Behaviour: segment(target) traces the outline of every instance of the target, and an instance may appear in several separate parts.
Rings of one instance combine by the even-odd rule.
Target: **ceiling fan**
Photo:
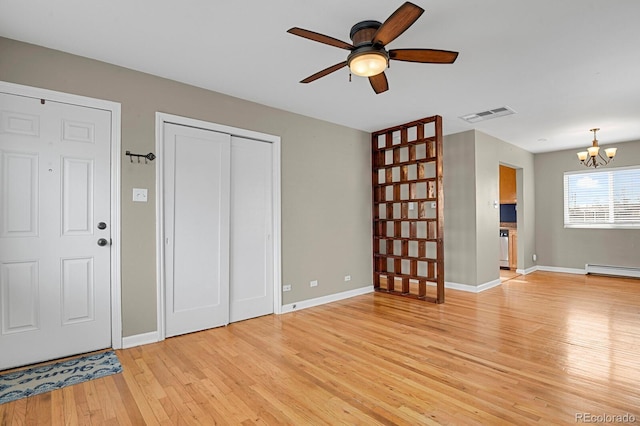
[[[410,2],[405,2],[383,23],[372,20],[368,20],[357,23],[351,28],[350,35],[353,45],[329,36],[296,27],[291,28],[286,32],[305,38],[332,46],[351,51],[346,60],[316,73],[302,80],[301,83],[309,83],[349,65],[352,74],[368,77],[374,91],[378,94],[388,90],[388,83],[384,70],[389,64],[389,60],[424,63],[449,64],[455,62],[459,52],[431,49],[396,49],[386,50],[385,46],[394,40],[411,26],[425,10]]]

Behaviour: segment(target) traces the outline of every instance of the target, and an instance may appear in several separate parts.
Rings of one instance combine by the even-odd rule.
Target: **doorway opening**
[[[518,181],[522,182],[522,169],[517,169],[500,163],[499,168],[499,223],[499,257],[498,261],[499,265],[501,283],[520,275],[516,272],[518,268],[518,208],[520,197],[520,191],[521,185]]]

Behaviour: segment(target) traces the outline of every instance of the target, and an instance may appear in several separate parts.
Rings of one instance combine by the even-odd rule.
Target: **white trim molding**
[[[111,338],[111,344],[114,349],[122,349],[122,319],[121,296],[121,244],[120,240],[121,234],[121,188],[120,184],[121,176],[121,104],[114,102],[39,88],[0,81],[0,92],[22,96],[43,99],[85,107],[104,110],[111,113],[111,146],[110,153],[111,193],[110,200],[111,206],[110,221],[112,243],[110,247],[111,255]]]
[[[357,296],[374,292],[373,284],[364,287],[320,297],[283,305],[280,313],[283,314],[330,303],[346,299]]]
[[[479,293],[500,285],[501,285],[501,279],[497,279],[477,286],[467,284],[463,284],[451,282],[445,282],[445,288],[450,289],[464,291],[474,293]]]
[[[583,275],[586,274],[585,269],[570,268],[550,266],[546,266],[538,265],[537,270],[541,271],[550,272],[563,273]]]
[[[121,340],[123,340],[123,344],[122,349],[126,349],[138,346],[154,343],[158,342],[159,340],[157,331],[153,331],[155,332],[151,332],[130,336],[125,337]]]
[[[516,273],[523,275],[527,275],[537,271],[539,269],[538,266],[534,266],[526,269],[516,269]]]
[[[156,128],[155,139],[156,152],[159,158],[156,162],[156,235],[157,245],[156,249],[157,285],[157,341],[164,340],[165,336],[165,301],[164,292],[165,284],[164,261],[165,257],[164,248],[164,215],[163,211],[164,201],[163,192],[164,188],[163,184],[164,174],[162,157],[164,136],[164,124],[169,123],[225,133],[235,136],[250,139],[271,143],[273,151],[272,159],[273,181],[273,193],[272,197],[273,213],[273,271],[274,313],[279,315],[282,311],[282,303],[281,290],[282,286],[281,255],[281,138],[277,136],[180,116],[156,111]]]

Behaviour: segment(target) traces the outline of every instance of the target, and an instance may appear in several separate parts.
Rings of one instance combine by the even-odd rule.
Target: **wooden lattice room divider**
[[[373,193],[373,214],[374,286],[376,290],[440,303],[444,303],[444,249],[443,245],[444,213],[442,177],[443,173],[442,120],[440,116],[434,116],[372,133]]]

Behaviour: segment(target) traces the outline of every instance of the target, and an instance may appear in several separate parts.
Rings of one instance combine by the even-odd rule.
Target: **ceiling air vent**
[[[459,117],[463,120],[473,124],[474,123],[508,115],[515,114],[516,112],[508,106],[505,106],[493,109],[476,113],[469,114]]]

